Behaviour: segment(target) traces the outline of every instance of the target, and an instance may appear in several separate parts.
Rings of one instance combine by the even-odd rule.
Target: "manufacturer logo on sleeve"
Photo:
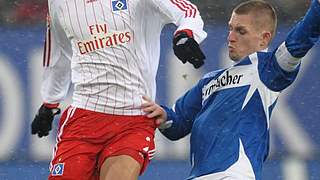
[[[52,176],[62,176],[64,171],[64,163],[57,163],[59,164],[55,164],[52,170]]]
[[[112,11],[117,12],[115,11],[127,10],[127,0],[112,0]]]

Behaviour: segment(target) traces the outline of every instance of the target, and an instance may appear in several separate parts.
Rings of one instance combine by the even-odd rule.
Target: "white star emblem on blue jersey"
[[[270,121],[269,112],[269,108],[276,100],[278,98],[279,92],[275,92],[268,89],[267,88],[260,79],[258,73],[257,71],[255,76],[251,77],[255,79],[251,80],[256,83],[251,83],[245,99],[242,106],[242,110],[245,107],[253,95],[256,90],[258,91],[260,96],[261,96],[261,99],[266,117],[267,121],[267,127],[269,128]],[[257,66],[258,62],[258,60],[257,53],[255,53],[249,56],[249,57],[252,63]]]

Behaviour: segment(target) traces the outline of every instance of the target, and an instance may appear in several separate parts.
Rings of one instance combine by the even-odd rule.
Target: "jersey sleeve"
[[[188,29],[192,30],[194,37],[195,40],[199,43],[200,43],[207,37],[207,33],[203,30],[204,24],[197,7],[195,5],[190,2],[186,0],[150,0],[150,1],[160,14],[161,18],[160,19],[164,20],[165,25],[166,24],[172,23],[174,24],[178,27],[176,31],[178,31],[184,29]]]
[[[55,11],[54,7],[49,5],[49,11],[46,38],[44,50],[43,68],[44,72],[43,75],[43,79],[41,87],[41,94],[44,102],[53,104],[60,103],[64,99],[68,92],[71,82],[71,58],[72,54],[71,45],[65,33],[58,20],[57,14]]]
[[[271,53],[262,53],[258,54],[259,59],[263,60],[258,62],[260,66],[259,68],[260,78],[271,90],[280,91],[286,88],[293,82],[297,75],[300,65],[301,60],[314,45],[318,41],[320,33],[320,5],[318,0],[313,0],[310,7],[302,20],[297,23],[289,32],[287,36],[285,41],[275,50]]]
[[[177,140],[189,134],[192,128],[194,120],[202,108],[202,92],[201,79],[198,84],[188,91],[181,97],[177,100],[173,108],[169,108],[164,106],[162,106],[165,110],[167,114],[167,117],[166,128],[161,130],[161,133],[168,138],[172,140]]]
[[[310,7],[302,20],[295,25],[291,30],[288,35],[285,42],[285,46],[288,52],[295,58],[301,58],[305,56],[307,52],[311,49],[318,40],[319,39],[320,31],[320,4],[318,0],[313,0]],[[281,58],[277,61],[281,62]]]
[[[298,73],[299,69],[300,66],[297,66],[294,70],[290,71],[287,71],[282,68],[279,64],[276,57],[273,52],[259,52],[258,51],[257,56],[259,60],[258,68],[260,80],[271,90],[274,91],[279,92],[291,85],[296,78]]]

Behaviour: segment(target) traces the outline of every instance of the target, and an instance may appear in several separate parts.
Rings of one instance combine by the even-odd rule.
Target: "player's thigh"
[[[155,154],[154,133],[154,127],[151,125],[143,123],[146,122],[141,118],[136,120],[131,124],[127,124],[119,134],[106,146],[104,148],[99,155],[98,166],[101,170],[102,165],[107,159],[112,157],[125,155],[131,158],[140,164],[140,174],[142,174]],[[151,121],[148,118],[147,122]],[[140,124],[139,122],[143,122]]]
[[[99,149],[91,145],[93,144],[80,141],[63,141],[58,143],[53,159],[50,164],[50,172],[49,179],[52,180],[60,179],[69,180],[97,180],[99,176],[97,169],[97,156]]]
[[[121,155],[117,156],[113,156],[106,159],[102,165],[100,171],[100,180],[115,180],[113,179],[122,180],[136,180],[138,177],[141,169],[141,165],[134,159],[130,156],[126,155]]]
[[[70,106],[64,112],[60,120],[59,125],[59,130],[57,136],[57,143],[54,148],[52,160],[50,164],[50,172],[49,179],[81,179],[85,180],[98,179],[94,178],[97,174],[97,160],[98,154],[101,150],[103,146],[100,144],[91,142],[92,136],[91,137],[92,131],[87,130],[85,125],[90,126],[88,125],[95,126],[84,121],[88,119],[89,115],[87,111]]]

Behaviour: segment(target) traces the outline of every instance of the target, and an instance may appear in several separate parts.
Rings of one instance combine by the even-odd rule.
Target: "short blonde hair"
[[[262,0],[249,0],[239,4],[239,5],[234,8],[233,12],[239,15],[245,15],[250,14],[252,13],[256,18],[257,28],[267,28],[271,33],[274,38],[277,26],[277,17],[276,12],[273,6],[267,2]]]

